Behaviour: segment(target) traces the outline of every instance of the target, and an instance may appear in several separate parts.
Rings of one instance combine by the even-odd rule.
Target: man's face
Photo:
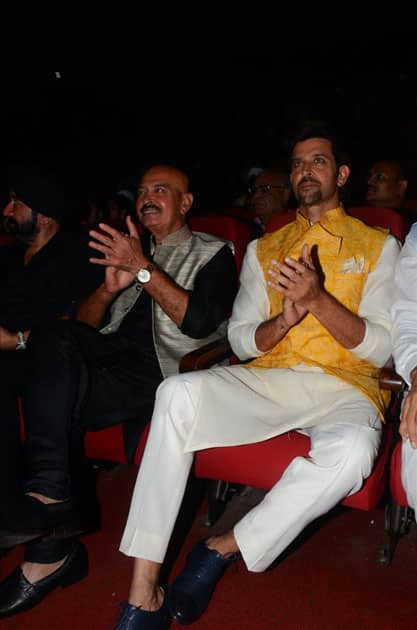
[[[247,202],[248,209],[252,211],[255,215],[259,217],[265,226],[272,215],[284,213],[288,208],[288,204],[290,195],[290,189],[282,174],[265,172],[256,177],[252,186],[248,191]]]
[[[405,180],[401,178],[400,167],[394,162],[382,161],[374,164],[369,172],[368,181],[368,187],[366,197],[367,202],[374,207],[380,207],[397,208],[401,207],[406,185]]]
[[[29,236],[34,236],[37,231],[37,222],[34,218],[32,209],[16,197],[13,191],[10,195],[10,199],[3,211],[5,229],[9,232],[28,237]]]
[[[343,185],[349,176],[349,169],[345,167],[337,168],[330,141],[323,138],[312,138],[296,144],[291,160],[291,181],[294,193],[301,207],[308,207],[324,203],[328,206],[326,209],[337,206],[339,202],[338,187]]]
[[[153,167],[144,174],[139,187],[136,207],[139,219],[143,226],[159,237],[163,238],[184,226],[186,213],[192,204],[192,196],[187,191],[187,182],[180,172],[168,167]]]

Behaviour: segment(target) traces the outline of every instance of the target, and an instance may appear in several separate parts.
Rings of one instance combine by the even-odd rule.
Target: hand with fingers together
[[[110,293],[115,293],[125,288],[131,283],[139,269],[146,266],[150,261],[144,254],[137,230],[131,218],[127,217],[126,221],[129,233],[123,234],[117,230],[106,224],[100,222],[99,226],[101,231],[91,230],[89,235],[96,240],[89,241],[89,246],[98,251],[103,253],[104,258],[90,258],[90,262],[107,267],[105,277],[105,282],[106,288]]]
[[[287,256],[282,263],[275,260],[272,261],[272,266],[268,271],[271,278],[267,284],[284,296],[284,305],[289,306],[288,300],[294,304],[291,306],[304,315],[309,309],[310,303],[316,299],[324,290],[323,285],[318,272],[312,260],[308,245],[304,244],[302,250],[301,258],[298,260]]]

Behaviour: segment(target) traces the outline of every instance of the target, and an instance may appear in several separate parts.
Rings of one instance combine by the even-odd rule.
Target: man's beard
[[[311,192],[306,192],[304,195],[302,192],[295,195],[299,203],[302,207],[309,207],[321,202],[323,199],[321,190],[318,189]]]
[[[18,222],[12,217],[4,217],[3,220],[4,227],[7,232],[15,235],[17,239],[21,241],[26,243],[30,243],[34,239],[38,232],[37,225],[36,214],[32,211],[31,218],[25,221]]]

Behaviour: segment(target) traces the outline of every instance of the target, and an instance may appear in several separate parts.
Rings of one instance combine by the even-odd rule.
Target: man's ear
[[[52,217],[39,213],[37,214],[39,224],[42,225],[54,224],[58,224],[58,222]]]
[[[186,192],[188,193],[183,193],[183,197],[181,205],[181,213],[185,215],[190,209],[193,203],[194,198],[193,197],[192,193]]]
[[[340,165],[339,170],[337,178],[337,186],[339,187],[343,187],[347,181],[349,177],[350,173],[350,168],[346,165]]]
[[[47,216],[39,212],[38,211],[37,217],[38,215],[38,220],[40,224],[46,224],[50,222],[50,217]]]
[[[401,179],[399,183],[400,185],[400,189],[403,194],[405,194],[408,186],[408,181],[404,179],[402,181]]]

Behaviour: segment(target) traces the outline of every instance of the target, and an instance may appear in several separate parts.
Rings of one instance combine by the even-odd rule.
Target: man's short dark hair
[[[340,140],[329,123],[321,120],[305,120],[300,126],[296,132],[288,139],[287,144],[289,160],[297,143],[305,141],[311,138],[322,138],[327,140],[330,142],[337,167],[344,165],[350,166],[350,159],[346,151],[340,147]]]

